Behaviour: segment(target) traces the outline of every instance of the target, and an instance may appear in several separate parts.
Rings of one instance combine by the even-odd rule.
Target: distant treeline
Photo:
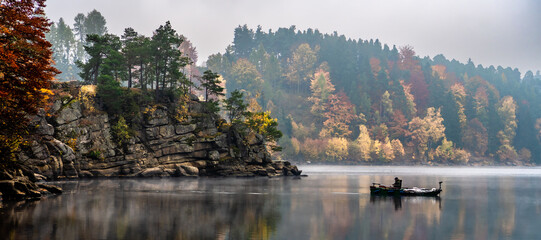
[[[112,114],[131,118],[138,115],[139,107],[143,102],[174,101],[181,95],[188,94],[194,85],[193,77],[199,77],[199,83],[203,81],[195,65],[197,58],[197,52],[189,40],[175,31],[169,22],[159,26],[150,38],[138,33],[131,27],[125,28],[124,33],[120,36],[108,33],[105,19],[96,9],[85,15],[81,13],[74,18],[75,23],[73,29],[65,23],[62,18],[51,26],[51,30],[46,37],[52,44],[56,66],[63,73],[57,76],[60,81],[79,80],[98,86],[98,93],[107,111]],[[153,89],[153,95],[146,91],[125,91],[123,87],[132,88]]]
[[[105,77],[110,76],[124,85],[129,87],[152,88],[164,88],[176,85],[188,86],[188,79],[195,75],[200,75],[194,65],[197,60],[197,52],[189,40],[176,32],[168,21],[155,30],[153,36],[149,37],[140,34],[130,27],[126,28],[122,36],[118,36],[108,33],[106,25],[106,19],[96,9],[86,14],[79,13],[75,16],[73,29],[61,18],[51,26],[50,32],[46,36],[53,46],[55,65],[62,73],[56,77],[61,81],[74,80],[81,80],[95,84],[101,83],[97,76]]]
[[[284,136],[279,143],[284,147],[283,158],[293,158],[314,161],[388,163],[422,163],[463,164],[467,163],[492,164],[524,164],[541,161],[541,76],[538,70],[535,76],[530,70],[523,75],[516,69],[490,66],[475,65],[470,59],[466,64],[441,56],[418,58],[411,46],[391,47],[376,40],[353,40],[337,34],[323,34],[316,30],[297,31],[294,26],[266,32],[259,27],[254,31],[245,25],[235,28],[233,44],[222,53],[211,55],[206,63],[208,68],[222,75],[226,82],[226,89],[243,89],[251,99],[251,106],[272,112],[273,116],[278,118]]]

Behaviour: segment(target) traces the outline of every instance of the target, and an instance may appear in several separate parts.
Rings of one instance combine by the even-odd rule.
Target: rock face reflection
[[[446,183],[440,198],[428,197],[392,197],[370,196],[368,187],[373,182],[393,182],[394,174],[338,174],[313,175],[299,180],[287,178],[215,179],[159,179],[74,181],[61,183],[66,194],[37,202],[17,203],[2,203],[0,211],[0,236],[8,236],[7,239],[503,239],[540,239],[541,235],[536,226],[541,220],[541,188],[538,184],[541,176],[443,176],[427,175],[403,176],[405,185],[430,187],[441,179]]]
[[[278,207],[278,199],[274,196],[258,191],[265,188],[265,181],[252,186],[239,187],[234,185],[223,185],[217,180],[112,180],[73,182],[65,184],[66,194],[55,198],[50,198],[40,202],[24,204],[20,206],[7,204],[3,209],[3,215],[0,236],[12,236],[16,239],[37,238],[72,239],[229,239],[269,238],[276,228],[276,224],[279,220]],[[20,208],[25,209],[21,213]]]

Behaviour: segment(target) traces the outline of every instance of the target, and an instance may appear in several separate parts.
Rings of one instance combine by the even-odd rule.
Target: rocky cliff
[[[193,97],[187,103],[188,110],[184,116],[179,117],[172,107],[165,104],[151,104],[139,107],[144,110],[136,120],[130,122],[129,137],[120,143],[115,136],[115,116],[109,116],[100,105],[93,86],[83,86],[73,83],[56,83],[51,107],[32,117],[32,126],[34,130],[31,140],[19,155],[19,160],[31,168],[39,178],[46,180],[99,177],[212,176],[266,176],[299,175],[300,171],[288,162],[273,161],[266,147],[264,137],[251,131],[227,124],[216,115],[206,113],[205,105]]]

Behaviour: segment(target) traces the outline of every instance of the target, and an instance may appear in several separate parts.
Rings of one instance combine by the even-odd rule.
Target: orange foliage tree
[[[344,92],[341,92],[336,95],[329,96],[329,101],[327,111],[324,115],[326,119],[323,123],[324,127],[319,135],[322,137],[347,137],[353,132],[348,128],[351,122],[357,119],[357,117],[354,112],[354,106]]]
[[[382,69],[380,65],[381,64],[380,60],[374,57],[371,57],[369,61],[370,66],[375,79],[377,79],[378,75],[378,74],[381,70]]]
[[[14,159],[14,154],[18,149],[27,130],[28,121],[27,115],[36,113],[39,107],[43,106],[50,92],[48,89],[52,78],[60,72],[52,66],[52,56],[51,45],[45,38],[45,34],[49,29],[50,24],[44,13],[45,0],[3,0],[0,4],[0,112],[0,157],[1,161]]]

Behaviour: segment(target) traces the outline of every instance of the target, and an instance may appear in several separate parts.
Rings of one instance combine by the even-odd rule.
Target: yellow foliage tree
[[[369,161],[371,159],[370,154],[371,144],[372,141],[369,135],[368,128],[364,125],[360,125],[359,128],[360,132],[358,137],[355,142],[359,149],[360,158],[365,161]]]
[[[451,162],[459,164],[465,164],[469,161],[470,155],[468,152],[462,149],[455,148],[452,141],[448,140],[444,137],[440,145],[435,150],[431,150],[428,155],[430,160],[433,161],[447,162]]]
[[[443,124],[443,119],[440,112],[440,109],[436,110],[435,108],[431,107],[427,109],[427,114],[423,119],[416,117],[410,121],[409,126],[410,135],[413,143],[417,146],[417,154],[420,160],[426,160],[426,155],[428,150],[433,148],[433,145],[445,136],[445,127]]]
[[[244,89],[250,92],[256,92],[260,90],[263,83],[263,80],[261,75],[257,69],[255,65],[254,65],[246,59],[240,59],[236,60],[238,61],[232,66],[231,73],[232,79],[228,82],[233,85],[230,87],[233,89]]]
[[[390,162],[394,160],[395,158],[394,151],[391,142],[388,137],[387,137],[381,146],[381,158],[386,162]]]
[[[299,92],[300,86],[303,83],[308,81],[313,72],[314,66],[317,60],[317,53],[318,49],[313,50],[308,43],[303,43],[296,48],[293,53],[291,58],[287,60],[289,64],[288,72],[286,73],[286,77],[292,85],[295,84],[297,85],[297,92]]]
[[[512,96],[506,96],[501,100],[497,110],[498,114],[503,125],[504,125],[503,130],[498,131],[498,137],[500,141],[501,145],[496,153],[501,161],[511,161],[517,159],[518,155],[515,149],[512,144],[514,138],[516,134],[517,123],[516,116],[516,104]]]
[[[299,154],[300,150],[300,143],[297,139],[293,137],[294,138],[291,138],[292,151],[295,155]]]
[[[382,145],[380,141],[379,140],[375,140],[371,142],[370,150],[371,158],[374,159],[381,159],[382,153]]]
[[[327,147],[325,152],[328,158],[333,161],[341,161],[347,158],[348,154],[348,143],[347,139],[343,138],[333,137],[335,138],[329,138]]]
[[[335,87],[331,82],[330,76],[329,72],[324,71],[320,69],[313,75],[315,76],[311,79],[311,83],[310,87],[312,95],[307,99],[313,103],[311,110],[312,114],[318,116],[322,116],[325,111],[325,107],[328,99],[330,95],[334,93]]]
[[[402,158],[405,156],[405,152],[402,144],[399,139],[394,139],[391,141],[391,145],[393,149],[393,151],[395,158]]]
[[[266,141],[273,143],[280,139],[282,136],[282,132],[277,129],[278,123],[276,119],[271,118],[270,112],[259,112],[255,113],[250,113],[248,117],[246,118],[245,123],[249,128],[258,133],[264,136]]]

